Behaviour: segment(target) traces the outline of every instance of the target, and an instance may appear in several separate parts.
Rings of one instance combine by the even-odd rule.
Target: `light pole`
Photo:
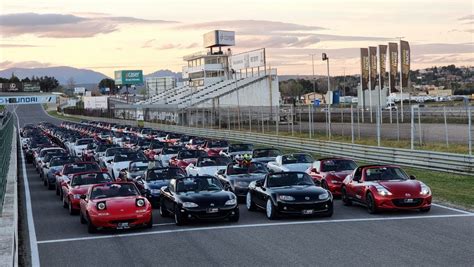
[[[237,96],[237,107],[238,115],[237,113],[238,125],[240,131],[241,129],[240,112],[240,104],[239,93],[237,87],[236,71],[233,69],[231,69],[232,74],[233,76],[235,75],[234,79],[235,79],[234,83]]]
[[[328,58],[326,53],[322,53],[322,60],[327,62],[327,70],[328,88],[328,96],[329,100],[328,107],[328,133],[329,141],[331,138],[331,109],[332,97],[332,93],[330,85],[330,79],[329,62],[329,58]]]

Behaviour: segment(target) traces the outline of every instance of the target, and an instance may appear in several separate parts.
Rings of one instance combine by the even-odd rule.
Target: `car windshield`
[[[130,164],[130,169],[129,167],[130,172],[135,172],[147,170],[148,168],[149,163],[146,161],[142,162],[134,162]]]
[[[220,166],[225,166],[230,163],[230,159],[226,157],[209,157],[205,158],[201,158],[198,163],[197,165],[200,167]]]
[[[45,156],[43,160],[44,162],[48,162],[52,159],[56,157],[67,157],[68,155],[67,153],[63,152],[59,153],[49,153],[46,155]]]
[[[89,173],[85,174],[81,174],[74,176],[72,180],[71,181],[71,186],[76,186],[85,185],[96,184],[101,183],[112,182],[112,179],[109,174],[105,173]]]
[[[150,145],[150,149],[159,149],[165,147],[165,144],[161,142],[152,142]]]
[[[205,143],[205,140],[201,139],[191,139],[192,146],[193,145],[201,145]]]
[[[193,192],[212,191],[219,191],[223,190],[222,184],[216,178],[212,177],[187,177],[189,178],[179,179],[176,182],[176,192],[179,193]]]
[[[220,141],[211,141],[208,143],[208,147],[213,148],[218,147],[216,148],[226,147],[228,146],[228,142],[227,141],[223,141],[219,140]]]
[[[74,161],[74,159],[70,158],[55,158],[51,160],[50,166],[53,167],[58,166],[62,166],[69,163],[73,163]]]
[[[149,140],[140,140],[138,143],[139,146],[149,146],[151,143],[151,141]]]
[[[310,176],[304,173],[298,173],[286,172],[288,173],[284,173],[272,174],[267,177],[267,187],[281,187],[285,186],[304,185],[314,185],[314,183]]]
[[[145,129],[141,131],[141,134],[146,134],[146,135],[151,133],[153,131],[150,129]]]
[[[306,154],[289,154],[291,155],[286,155],[282,156],[282,164],[288,164],[307,163],[312,163],[314,160],[310,155]]]
[[[275,157],[282,154],[281,153],[278,149],[265,149],[263,150],[254,150],[253,154],[253,158],[271,157]]]
[[[233,164],[228,166],[227,171],[227,175],[238,175],[242,174],[259,173],[268,173],[268,171],[264,164],[255,162],[252,162],[249,166],[245,166],[237,164]]]
[[[162,154],[178,154],[178,152],[182,149],[179,147],[166,147],[168,148],[164,148],[162,152]]]
[[[55,148],[57,149],[52,149],[42,150],[40,153],[39,157],[43,157],[47,155],[49,153],[57,153],[61,151],[63,151],[63,149],[61,148]]]
[[[409,179],[408,175],[400,168],[396,167],[377,167],[375,168],[369,168],[365,170],[365,181],[377,181],[384,180],[382,181],[395,180],[405,180]]]
[[[114,156],[114,155],[118,153],[131,152],[132,150],[128,148],[110,148],[106,150],[106,157]]]
[[[187,175],[186,174],[182,169],[178,168],[163,168],[159,169],[154,169],[149,171],[147,176],[146,179],[147,181],[158,180],[170,180],[173,178],[183,177]]]
[[[93,142],[93,140],[91,139],[80,139],[82,140],[77,140],[76,145],[83,146],[81,145],[86,145]]]
[[[97,146],[96,151],[97,152],[103,152],[107,150],[108,148],[117,147],[119,146],[112,144],[101,144]]]
[[[207,153],[201,150],[184,150],[179,152],[178,157],[180,159],[184,159],[197,158],[202,157],[207,155]]]
[[[180,137],[180,135],[178,134],[168,134],[167,138],[170,139],[179,139]]]
[[[82,163],[78,163],[76,164],[71,164],[66,166],[64,170],[63,174],[68,175],[66,174],[71,174],[83,172],[92,171],[100,171],[100,168],[98,164],[96,163],[86,163],[80,164]]]
[[[335,159],[333,160],[325,160],[323,161],[323,165],[321,171],[325,172],[336,171],[334,172],[348,170],[353,170],[357,168],[357,164],[352,160],[340,159]]]
[[[90,199],[94,200],[95,199],[101,199],[117,197],[136,196],[140,195],[139,194],[138,190],[136,189],[135,185],[128,183],[114,183],[110,184],[95,186],[91,189]]]
[[[95,143],[89,143],[86,148],[86,149],[91,150],[95,149],[97,146]]]
[[[146,160],[146,159],[141,153],[137,153],[133,152],[135,153],[125,153],[115,154],[114,158],[114,162],[135,161],[136,160]]]
[[[249,151],[252,151],[253,149],[253,145],[249,144],[234,144],[229,146],[229,152]]]

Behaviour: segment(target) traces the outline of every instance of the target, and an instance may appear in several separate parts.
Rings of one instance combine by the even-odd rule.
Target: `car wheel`
[[[70,215],[74,215],[78,213],[77,212],[72,206],[72,202],[70,201],[68,201],[68,210]]]
[[[178,207],[177,206],[175,207],[174,216],[176,225],[180,226],[186,224],[186,220],[180,212]]]
[[[432,207],[428,207],[426,208],[422,208],[421,207],[420,212],[429,212],[431,208]]]
[[[87,222],[84,217],[81,211],[80,213],[80,223],[82,224],[86,224]]]
[[[327,212],[324,213],[324,217],[332,217],[334,211],[333,206],[333,205],[331,202]]]
[[[277,218],[277,213],[276,208],[273,204],[270,198],[267,200],[266,207],[266,215],[268,219],[273,220]]]
[[[345,187],[342,187],[341,192],[341,197],[342,201],[345,206],[350,206],[352,205],[352,201],[348,198],[347,194],[346,189]]]
[[[88,233],[93,234],[93,233],[97,233],[97,229],[93,224],[90,219],[90,217],[87,221]]]
[[[375,214],[377,211],[375,201],[373,196],[372,193],[368,192],[366,197],[366,201],[367,209],[370,214]]]
[[[252,199],[251,193],[249,191],[246,196],[246,204],[247,210],[252,211],[256,210],[256,207]]]
[[[169,215],[170,215],[168,210],[165,207],[164,202],[160,200],[160,205],[159,210],[161,217],[169,217]]]

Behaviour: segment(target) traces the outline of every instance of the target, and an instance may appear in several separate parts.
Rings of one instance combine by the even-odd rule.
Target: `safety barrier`
[[[13,127],[13,117],[9,111],[6,115],[0,122],[0,213],[1,213],[3,205],[4,196],[7,179],[7,174],[9,170],[10,158],[10,154],[12,145]]]

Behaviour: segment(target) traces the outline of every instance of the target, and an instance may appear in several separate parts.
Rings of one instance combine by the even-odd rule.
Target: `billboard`
[[[361,57],[361,89],[364,90],[368,89],[369,73],[369,62],[368,49],[366,48],[362,48],[360,49]]]
[[[384,87],[386,71],[386,59],[387,49],[387,45],[379,45],[379,76],[381,88],[379,88],[380,90]]]
[[[398,44],[396,43],[389,43],[389,88],[390,88],[389,92],[394,92],[395,90],[396,79],[397,75],[398,67]]]
[[[224,46],[234,46],[235,44],[235,33],[236,32],[232,31],[214,30],[203,35],[203,43],[205,48]]]
[[[142,70],[122,70],[118,71],[115,71],[114,76],[116,85],[132,85],[143,84],[143,74]]]
[[[84,98],[83,96],[84,108],[85,109],[107,109],[108,107],[108,96],[98,96],[94,97],[90,96],[85,96]]]
[[[16,97],[0,97],[0,105],[8,105],[27,104],[37,104],[52,103],[56,103],[56,96],[18,96]]]
[[[369,47],[369,59],[370,79],[370,90],[374,90],[375,89],[377,74],[377,47]]]
[[[23,92],[37,92],[41,91],[40,84],[36,82],[23,82]]]
[[[238,70],[249,68],[253,68],[264,67],[266,62],[265,55],[265,49],[263,48],[261,49],[255,50],[239,54],[233,55],[231,56],[230,61],[230,65],[231,69]]]
[[[404,87],[408,87],[409,74],[410,68],[410,47],[408,42],[406,41],[400,41],[401,64],[401,75],[402,73],[401,82],[401,86]]]

